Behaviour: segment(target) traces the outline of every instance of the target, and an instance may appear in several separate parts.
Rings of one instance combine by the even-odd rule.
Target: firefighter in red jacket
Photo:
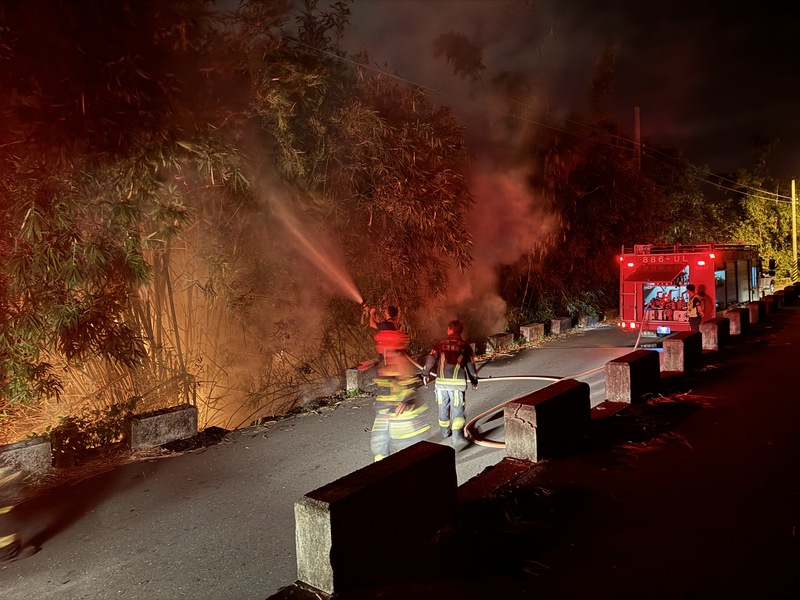
[[[469,381],[475,390],[478,385],[477,369],[473,352],[471,346],[462,339],[463,325],[462,321],[454,320],[449,323],[447,329],[447,337],[436,343],[427,358],[422,375],[425,383],[435,367],[435,392],[438,408],[438,418],[441,434],[446,438],[453,434],[453,444],[458,452],[469,444],[464,434],[465,420],[465,392]]]

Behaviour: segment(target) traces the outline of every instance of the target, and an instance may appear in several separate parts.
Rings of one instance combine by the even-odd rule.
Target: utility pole
[[[796,219],[796,193],[795,180],[793,179],[791,183],[792,201],[792,232],[793,252],[792,275],[792,282],[793,284],[798,281],[798,265],[797,242]]]
[[[640,118],[640,108],[638,107],[634,107],[634,118],[635,140],[635,149],[634,147],[636,164],[638,170],[641,170],[641,141]]]

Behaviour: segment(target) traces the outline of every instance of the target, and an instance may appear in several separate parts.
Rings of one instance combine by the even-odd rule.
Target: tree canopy
[[[373,69],[367,55],[347,56],[339,45],[348,28],[351,2],[306,0],[294,14],[284,2],[251,0],[224,14],[207,0],[75,3],[65,0],[31,0],[0,5],[0,252],[0,419],[7,423],[15,409],[61,400],[65,412],[87,403],[114,404],[133,398],[202,401],[205,423],[239,424],[256,414],[284,412],[373,352],[368,328],[359,325],[359,299],[400,306],[404,316],[442,300],[454,268],[468,271],[475,261],[469,215],[476,201],[469,183],[474,161],[459,118],[420,87]],[[590,133],[571,125],[515,134],[523,143],[501,151],[504,158],[526,162],[528,192],[541,199],[557,227],[520,258],[499,265],[501,294],[520,320],[616,305],[616,253],[624,243],[753,240],[786,265],[787,207],[756,201],[710,201],[680,154],[651,144],[640,160],[602,110],[603,100],[613,89],[613,52],[602,55],[594,82]],[[438,38],[432,52],[447,59],[455,75],[477,83],[486,69],[481,47],[452,31]],[[739,185],[782,189],[758,171],[738,177]],[[535,87],[535,82],[507,72],[495,84]]]

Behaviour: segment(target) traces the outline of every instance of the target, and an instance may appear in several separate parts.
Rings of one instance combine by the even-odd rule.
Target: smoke
[[[535,174],[536,165],[531,149],[542,132],[540,124],[553,109],[549,100],[553,80],[557,82],[560,66],[570,63],[571,45],[554,44],[553,27],[560,17],[539,11],[540,4],[516,0],[499,0],[491,2],[438,1],[357,2],[345,41],[350,52],[366,51],[373,64],[428,88],[429,98],[435,103],[451,105],[463,124],[474,160],[468,175],[475,202],[468,221],[474,242],[474,262],[467,272],[452,270],[448,295],[441,304],[420,312],[420,326],[425,335],[440,335],[447,321],[457,318],[465,322],[467,337],[474,339],[505,331],[507,306],[500,294],[499,270],[524,256],[541,253],[548,239],[558,230],[558,222],[548,209],[548,204],[528,183]],[[438,40],[453,34],[462,35],[481,51],[479,81],[453,71],[453,64],[435,52]],[[559,94],[570,93],[571,87],[588,89],[572,77],[570,86],[562,85]],[[590,69],[579,77],[588,82]],[[462,59],[475,61],[471,54]]]
[[[505,331],[507,306],[499,292],[499,267],[515,263],[520,257],[531,254],[539,254],[558,227],[557,221],[527,183],[529,172],[523,167],[494,169],[488,164],[482,164],[471,173],[471,188],[476,200],[470,219],[470,228],[474,236],[474,261],[470,269],[464,273],[454,269],[450,274],[451,288],[444,305],[444,312],[466,322],[469,337],[476,339]]]

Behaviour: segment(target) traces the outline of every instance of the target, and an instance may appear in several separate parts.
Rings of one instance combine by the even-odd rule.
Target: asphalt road
[[[370,431],[373,415],[371,398],[364,397],[266,425],[230,432],[222,443],[196,451],[134,462],[30,500],[14,511],[24,538],[37,540],[42,551],[26,559],[0,567],[0,598],[7,600],[103,600],[114,598],[161,600],[262,600],[296,579],[293,505],[304,494],[371,463]],[[612,326],[602,326],[551,339],[541,346],[482,362],[479,366],[480,388],[467,392],[467,418],[549,384],[546,380],[528,379],[533,376],[564,377],[597,370],[579,379],[590,384],[593,406],[604,400],[604,364],[631,351],[637,338]],[[505,457],[502,449],[472,445],[457,456],[457,476],[460,485]],[[432,385],[419,391],[430,404],[428,415],[435,424],[436,414]],[[437,441],[437,428],[432,427],[431,439]],[[506,382],[491,379],[513,377]]]

